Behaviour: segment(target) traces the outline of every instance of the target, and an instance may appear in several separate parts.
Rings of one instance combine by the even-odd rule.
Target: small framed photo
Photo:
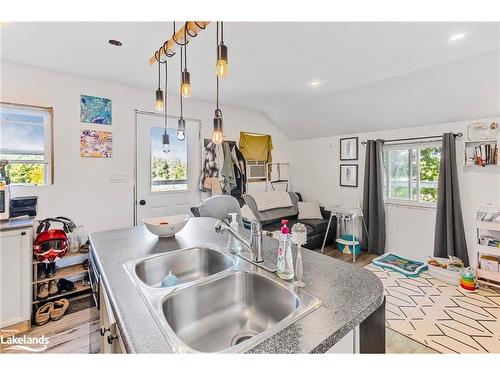
[[[340,141],[340,160],[343,161],[354,160],[358,160],[358,137],[352,137],[348,138],[341,138]]]
[[[356,164],[341,164],[340,167],[340,186],[349,187],[358,187],[358,165]]]

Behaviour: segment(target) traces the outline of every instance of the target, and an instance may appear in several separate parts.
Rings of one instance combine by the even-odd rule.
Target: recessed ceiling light
[[[322,84],[321,83],[321,82],[316,80],[314,81],[313,81],[309,84],[313,87],[316,87]]]
[[[466,34],[464,33],[458,33],[453,35],[452,35],[449,40],[451,41],[455,41],[460,40],[464,38]]]
[[[114,46],[122,46],[122,42],[118,41],[120,40],[111,39],[107,42],[110,44]]]

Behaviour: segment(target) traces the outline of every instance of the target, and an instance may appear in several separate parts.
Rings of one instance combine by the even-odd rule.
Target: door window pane
[[[182,142],[177,140],[176,135],[176,129],[168,128],[167,132],[169,136],[170,148],[170,152],[163,152],[162,136],[165,128],[155,127],[151,129],[150,137],[151,143],[151,162],[150,166],[151,176],[151,192],[165,192],[172,191],[187,190],[188,163],[187,162],[187,136]]]

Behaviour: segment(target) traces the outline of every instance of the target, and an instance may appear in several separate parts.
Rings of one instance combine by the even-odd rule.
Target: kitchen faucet
[[[259,263],[263,262],[263,250],[262,227],[258,220],[251,220],[251,240],[249,241],[244,237],[237,231],[235,231],[232,227],[222,220],[218,220],[215,225],[214,229],[216,233],[223,233],[227,230],[234,237],[245,247],[251,252],[251,258],[252,262]]]

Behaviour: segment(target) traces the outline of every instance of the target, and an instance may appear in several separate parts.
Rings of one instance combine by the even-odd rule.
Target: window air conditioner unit
[[[247,176],[248,180],[266,180],[266,161],[247,161]]]

